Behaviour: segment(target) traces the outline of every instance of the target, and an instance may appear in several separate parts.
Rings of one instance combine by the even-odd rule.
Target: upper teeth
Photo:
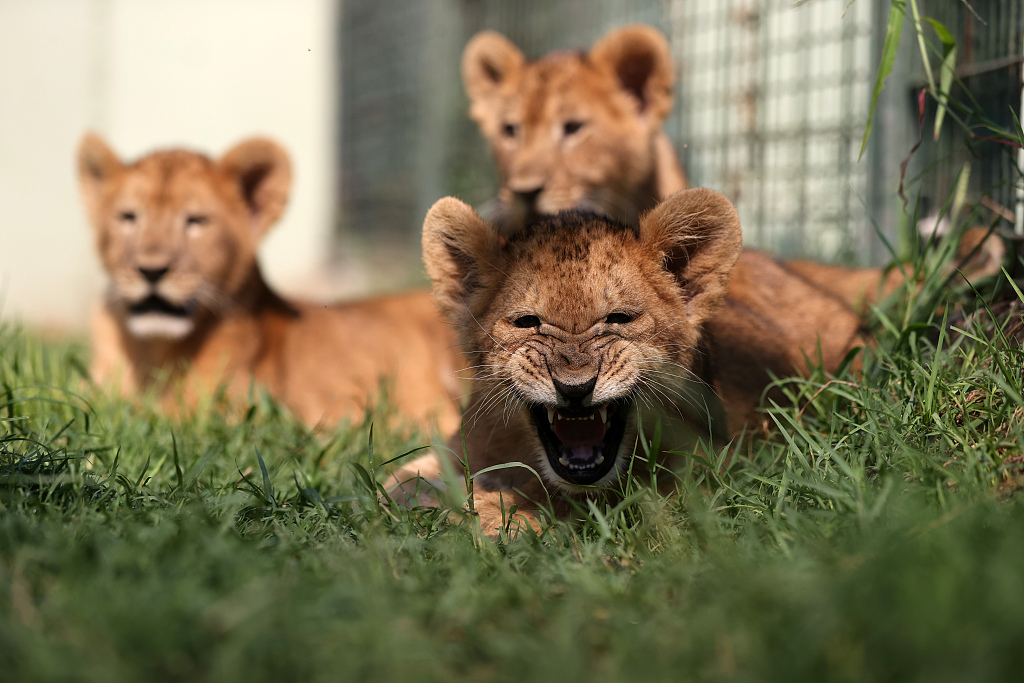
[[[602,422],[607,422],[608,407],[606,406],[600,408],[595,412],[587,416],[575,417],[566,416],[558,412],[559,419],[565,421],[593,420],[598,415],[600,415]],[[549,423],[553,424],[556,414],[556,410],[550,407],[546,409]]]
[[[565,421],[584,420],[593,420],[597,414],[595,413],[588,416],[578,417],[567,417],[560,414],[558,418]]]

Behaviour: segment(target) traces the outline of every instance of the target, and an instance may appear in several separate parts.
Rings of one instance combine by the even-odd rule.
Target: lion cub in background
[[[668,42],[654,27],[633,24],[608,33],[589,52],[557,51],[531,62],[508,39],[493,30],[480,32],[469,41],[462,55],[462,80],[470,102],[470,117],[478,124],[494,155],[501,185],[496,201],[484,215],[506,235],[540,216],[572,208],[590,210],[631,225],[661,200],[689,185],[662,124],[673,106],[674,68]]]
[[[245,140],[216,160],[184,150],[157,151],[132,163],[123,163],[97,135],[86,134],[77,150],[80,190],[95,233],[97,249],[110,281],[106,294],[93,319],[91,375],[97,382],[116,382],[123,393],[133,393],[163,381],[159,389],[168,408],[174,405],[179,391],[189,405],[201,394],[225,386],[230,397],[244,399],[254,379],[309,424],[361,417],[384,379],[389,383],[389,396],[404,416],[425,427],[437,420],[446,433],[457,428],[459,388],[453,374],[462,366],[451,328],[441,321],[426,290],[330,306],[283,300],[263,280],[257,260],[257,245],[286,208],[292,173],[286,151],[267,139]]]

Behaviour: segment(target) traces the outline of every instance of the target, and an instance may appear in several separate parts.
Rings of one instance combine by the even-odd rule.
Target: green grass
[[[930,301],[881,317],[879,347],[868,352],[862,374],[782,382],[800,407],[771,407],[766,416],[779,426],[768,439],[744,438],[720,451],[721,468],[695,467],[677,476],[677,494],[663,498],[630,481],[628,504],[596,508],[576,524],[557,524],[549,536],[487,541],[457,512],[436,509],[394,510],[380,504],[364,473],[382,479],[376,465],[422,442],[376,430],[371,463],[368,424],[313,434],[263,396],[245,415],[231,414],[215,398],[194,418],[170,420],[144,402],[127,402],[91,389],[83,378],[87,352],[76,344],[43,343],[11,326],[0,327],[0,680],[104,681],[457,680],[815,680],[990,680],[1019,678],[1024,637],[1024,505],[1014,492],[1022,466],[1024,356],[986,316],[955,324],[970,333],[936,334],[942,322],[918,323]]]

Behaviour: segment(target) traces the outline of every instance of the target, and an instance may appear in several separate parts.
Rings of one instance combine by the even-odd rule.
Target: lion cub
[[[541,216],[572,208],[594,211],[631,225],[664,198],[689,186],[671,143],[661,126],[673,106],[674,67],[669,44],[655,28],[632,24],[609,33],[588,52],[555,52],[529,63],[520,50],[505,37],[493,31],[484,31],[471,38],[462,55],[462,79],[471,104],[469,113],[489,143],[496,161],[501,186],[496,200],[485,213],[506,234]]]
[[[657,421],[663,422],[663,451],[686,450],[710,435],[728,438],[757,419],[757,406],[772,377],[807,373],[807,359],[820,359],[827,370],[835,370],[859,338],[860,319],[846,306],[814,288],[756,251],[743,260],[740,224],[735,209],[723,195],[703,188],[677,193],[644,216],[635,227],[588,212],[571,211],[541,219],[506,238],[454,197],[440,200],[427,214],[423,235],[424,258],[438,304],[457,332],[473,373],[471,398],[463,416],[470,471],[518,460],[542,474],[543,486],[526,468],[505,468],[477,478],[477,505],[485,530],[493,532],[513,502],[531,519],[532,502],[546,499],[544,487],[582,496],[591,487],[613,486],[628,466],[641,424],[651,434]],[[394,487],[419,473],[432,478],[440,468],[426,457],[405,467],[391,480]],[[461,434],[449,443],[452,453],[462,454]]]
[[[439,319],[428,292],[415,292],[331,306],[283,300],[265,284],[257,259],[257,245],[284,210],[291,183],[290,161],[283,148],[266,139],[244,140],[217,160],[183,150],[158,151],[131,163],[123,163],[97,135],[87,134],[79,144],[78,165],[80,188],[110,286],[94,317],[92,375],[96,382],[115,382],[126,395],[158,383],[167,407],[174,407],[179,390],[189,405],[201,394],[223,385],[231,397],[245,398],[254,379],[310,425],[361,416],[385,379],[390,382],[389,395],[403,415],[426,427],[436,419],[447,433],[458,426],[458,388],[453,375],[461,365],[451,328]]]

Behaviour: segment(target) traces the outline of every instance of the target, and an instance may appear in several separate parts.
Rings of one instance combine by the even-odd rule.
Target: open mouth
[[[161,314],[178,317],[187,317],[192,313],[189,309],[183,306],[179,306],[156,294],[152,294],[138,302],[129,306],[129,311],[132,315]]]
[[[544,447],[551,466],[557,475],[569,483],[580,485],[589,485],[598,482],[614,468],[619,448],[625,431],[629,404],[625,402],[613,402],[580,410],[553,409],[539,404],[529,408],[540,439]]]

